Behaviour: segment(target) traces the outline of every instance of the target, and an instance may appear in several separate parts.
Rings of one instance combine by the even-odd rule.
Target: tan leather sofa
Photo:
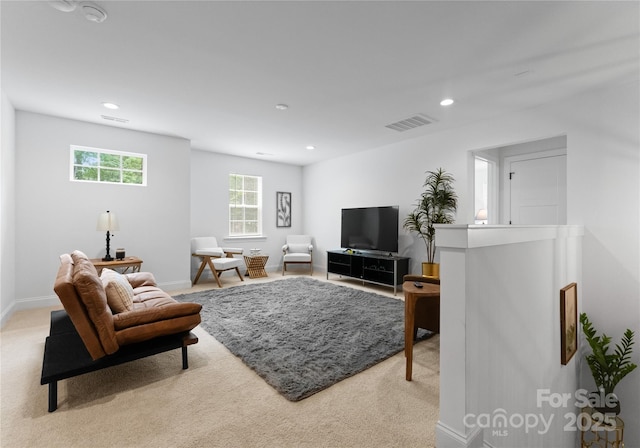
[[[145,272],[122,274],[116,280],[117,292],[108,296],[107,292],[112,290],[110,282],[105,285],[104,272],[102,279],[97,273],[96,269],[84,253],[79,251],[60,256],[61,263],[55,283],[54,289],[87,349],[91,357],[95,360],[116,352],[123,346],[152,339],[161,336],[187,332],[197,326],[201,321],[200,315],[201,305],[196,303],[181,303],[176,301],[158,287],[152,274]],[[123,297],[131,301],[123,303],[119,300]],[[123,277],[129,283],[123,285]],[[111,299],[115,293],[116,300]]]

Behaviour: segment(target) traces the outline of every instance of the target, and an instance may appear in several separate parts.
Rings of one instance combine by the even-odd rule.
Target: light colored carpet
[[[404,380],[405,360],[402,352],[301,402],[290,402],[281,396],[216,340],[199,327],[194,330],[201,342],[189,348],[190,369],[182,371],[179,350],[59,382],[58,411],[47,413],[47,387],[39,384],[44,343],[49,327],[50,308],[16,312],[0,333],[0,444],[3,448],[30,447],[327,447],[434,447],[438,411],[439,377],[439,336],[416,344],[414,351],[413,382]],[[235,283],[226,279],[225,287],[232,287]]]

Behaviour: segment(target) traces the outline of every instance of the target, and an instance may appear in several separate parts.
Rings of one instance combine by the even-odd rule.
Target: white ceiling
[[[187,138],[194,148],[286,163],[305,165],[534,106],[606,84],[639,80],[639,2],[372,1],[96,1],[109,15],[103,24],[85,20],[80,8],[66,14],[51,7],[46,1],[0,1],[2,50],[1,57],[2,88],[16,109]],[[400,133],[384,126],[422,112],[436,121],[432,124]],[[130,120],[124,125],[102,119],[101,114]],[[440,99],[450,96],[457,102],[446,109],[439,105]],[[121,105],[118,111],[109,111],[100,104],[107,101]],[[276,110],[278,102],[290,105],[287,111]]]

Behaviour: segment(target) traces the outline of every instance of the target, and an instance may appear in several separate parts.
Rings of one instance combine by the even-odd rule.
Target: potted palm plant
[[[428,171],[424,184],[425,190],[417,201],[416,207],[405,219],[403,225],[405,229],[416,233],[424,241],[427,251],[427,261],[422,263],[422,275],[439,278],[439,266],[435,261],[436,248],[435,243],[435,229],[434,224],[450,224],[454,222],[454,216],[457,209],[457,195],[453,187],[454,177],[440,167],[437,171]]]
[[[599,390],[594,396],[594,409],[604,414],[611,413],[617,414],[621,411],[618,399],[614,392],[615,386],[638,366],[630,361],[634,336],[634,332],[628,329],[624,333],[620,343],[616,345],[614,353],[609,353],[609,346],[612,338],[604,334],[599,336],[585,313],[580,313],[580,321],[585,338],[591,349],[591,353],[585,357],[591,371],[595,383]]]

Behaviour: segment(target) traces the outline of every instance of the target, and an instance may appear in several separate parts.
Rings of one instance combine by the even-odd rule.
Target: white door
[[[536,156],[532,153],[527,160],[521,157],[505,158],[505,164],[508,169],[508,176],[505,180],[508,184],[507,189],[509,198],[506,208],[509,214],[507,223],[515,225],[566,225],[566,155],[532,158]]]

